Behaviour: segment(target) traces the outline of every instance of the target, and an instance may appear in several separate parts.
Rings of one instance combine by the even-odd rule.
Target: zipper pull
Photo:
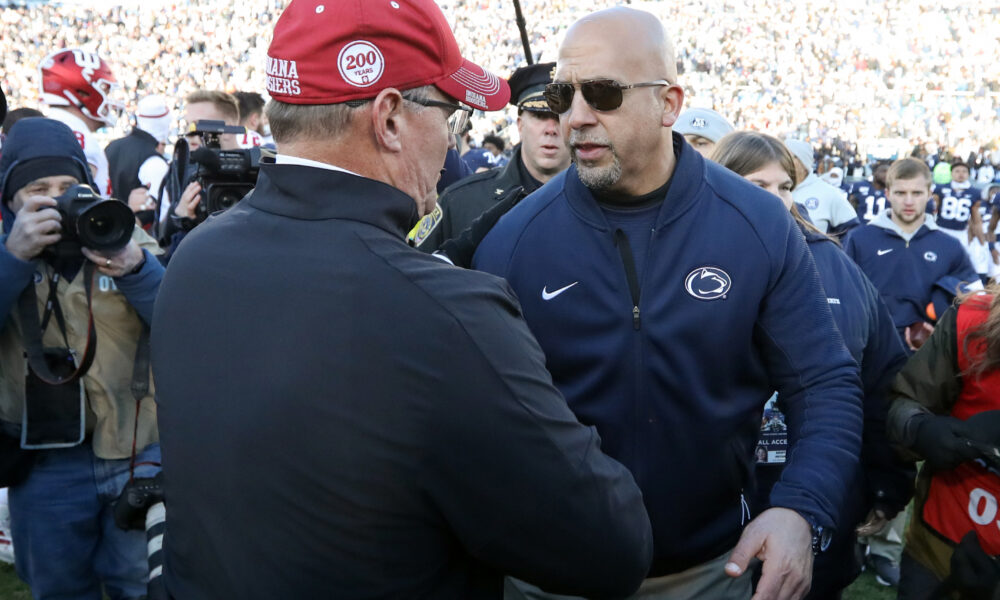
[[[634,306],[633,311],[633,319],[634,329],[638,331],[640,328],[641,319],[640,318],[640,310],[638,306]]]

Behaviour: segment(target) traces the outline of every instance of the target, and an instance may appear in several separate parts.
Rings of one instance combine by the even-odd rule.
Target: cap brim
[[[494,111],[503,109],[510,98],[510,89],[506,81],[487,71],[481,67],[463,58],[463,64],[456,72],[436,82],[437,87],[459,101],[479,110]]]

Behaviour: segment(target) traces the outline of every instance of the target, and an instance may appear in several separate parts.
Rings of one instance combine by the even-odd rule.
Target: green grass
[[[843,600],[895,600],[896,596],[896,588],[883,586],[877,583],[873,574],[869,572],[865,572],[843,593]]]
[[[895,598],[895,589],[879,585],[871,574],[866,572],[849,588],[844,593],[843,600],[891,600]],[[0,563],[0,597],[4,600],[31,600],[30,589],[19,580],[12,565]]]
[[[17,578],[13,565],[5,563],[0,563],[0,598],[7,600],[31,600],[31,596],[29,588]]]

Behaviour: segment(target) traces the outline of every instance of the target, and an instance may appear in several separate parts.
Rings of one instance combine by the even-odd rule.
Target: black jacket
[[[147,132],[135,127],[129,135],[112,141],[105,150],[108,161],[113,197],[127,203],[131,191],[143,185],[138,176],[139,169],[147,159],[156,156],[163,158],[157,151],[158,141]]]
[[[425,220],[421,225],[426,227],[423,234],[419,233],[415,243],[421,251],[432,252],[438,249],[444,242],[461,234],[474,220],[491,207],[509,191],[514,188],[520,186],[529,194],[540,187],[540,183],[532,178],[524,166],[521,157],[521,146],[517,145],[507,165],[470,176],[455,183],[447,188],[438,199],[439,213],[430,215],[426,218],[437,221],[429,223]]]
[[[596,431],[577,422],[544,369],[544,359],[506,282],[490,275],[459,269],[408,247],[403,236],[416,220],[415,201],[395,188],[365,178],[303,166],[263,165],[254,195],[193,230],[173,258],[157,299],[153,330],[153,351],[170,522],[165,541],[165,579],[172,596],[189,600],[225,598],[500,598],[505,573],[559,592],[597,597],[628,595],[639,585],[651,562],[651,531],[638,488],[626,469],[600,452]]]

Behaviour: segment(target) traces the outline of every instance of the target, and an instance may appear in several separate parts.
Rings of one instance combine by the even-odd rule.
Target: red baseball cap
[[[395,88],[402,91],[432,84],[459,101],[480,110],[501,110],[509,100],[510,90],[505,80],[462,58],[455,38],[440,8],[431,0],[292,0],[278,20],[267,55],[266,88],[274,100],[294,104],[332,104],[372,98],[385,88]]]

